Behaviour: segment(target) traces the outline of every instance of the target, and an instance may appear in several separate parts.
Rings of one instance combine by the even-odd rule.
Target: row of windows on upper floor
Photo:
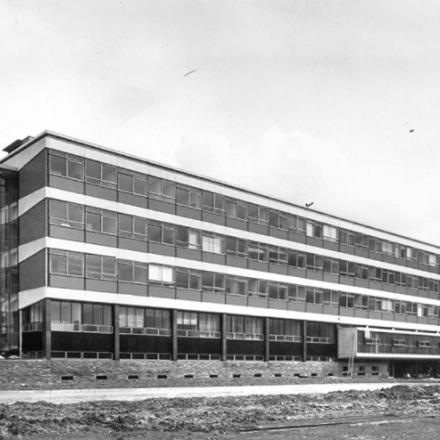
[[[140,196],[157,198],[180,205],[215,213],[240,220],[266,225],[276,229],[296,231],[309,237],[313,237],[354,247],[367,249],[374,254],[381,254],[393,256],[400,265],[407,261],[438,268],[440,261],[439,255],[397,243],[379,239],[372,236],[359,233],[320,222],[309,220],[303,217],[280,211],[263,206],[235,199],[216,193],[195,188],[168,180],[136,173],[111,165],[58,152],[51,150],[49,157],[49,170],[52,174],[90,183]]]
[[[329,304],[345,308],[355,308],[381,312],[391,312],[414,315],[421,317],[439,317],[439,307],[402,301],[383,299],[371,296],[341,292],[333,290],[308,287],[294,284],[234,276],[218,273],[153,264],[148,264],[125,260],[118,260],[112,257],[66,251],[55,249],[49,249],[49,274],[54,275],[61,275],[87,278],[91,279],[166,286],[197,291],[224,293],[235,295],[250,296],[303,303],[318,304]]]
[[[424,290],[435,293],[439,293],[439,281],[424,277],[412,275],[318,255],[241,239],[235,237],[225,236],[182,226],[178,226],[138,217],[56,200],[49,200],[49,220],[50,224],[95,232],[133,239],[165,244],[169,246],[175,246],[217,254],[226,254],[264,263],[287,265],[296,268],[335,274],[392,285],[403,286]]]
[[[112,307],[106,304],[51,300],[51,311],[50,319],[55,328],[63,328],[57,324],[65,324],[64,328],[81,329],[81,325],[108,326],[113,326]],[[115,317],[119,325],[121,334],[131,333],[136,334],[145,334],[161,336],[170,336],[172,328],[172,315],[171,310],[139,307],[120,306],[118,316]],[[214,313],[187,311],[177,311],[176,322],[179,337],[221,337],[221,315]],[[264,323],[265,318],[239,315],[226,315],[225,329],[227,338],[239,334],[253,335],[253,339],[263,339],[265,334]],[[268,334],[275,336],[294,336],[296,342],[301,342],[303,334],[303,321],[269,318]],[[312,322],[306,322],[306,336],[316,338],[325,338],[331,341],[335,341],[335,324]],[[43,304],[41,301],[22,310],[22,321],[24,329],[33,329],[35,325],[43,322]],[[145,329],[156,330],[151,332],[139,331]]]

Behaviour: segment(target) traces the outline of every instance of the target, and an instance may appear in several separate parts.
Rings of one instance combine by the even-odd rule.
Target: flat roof
[[[329,219],[341,220],[376,231],[392,235],[398,238],[408,239],[416,243],[436,247],[440,249],[439,245],[430,243],[422,240],[406,236],[345,218],[334,215],[321,211],[305,207],[280,198],[236,185],[196,173],[190,172],[176,167],[172,167],[161,163],[146,159],[123,152],[86,141],[75,138],[49,130],[45,130],[34,137],[29,136],[25,138],[23,144],[16,148],[4,158],[0,160],[0,167],[8,168],[11,170],[15,169],[2,163],[23,151],[39,140],[47,136],[78,144],[87,147],[142,163],[150,165],[166,170],[172,171],[177,173],[224,186],[233,189],[281,203],[329,217]]]

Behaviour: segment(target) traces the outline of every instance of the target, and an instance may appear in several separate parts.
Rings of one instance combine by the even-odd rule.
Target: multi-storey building
[[[440,270],[439,247],[317,211],[78,140],[47,131],[9,145],[0,170],[1,236],[0,324],[2,349],[29,358],[67,358],[243,360],[250,361],[362,361],[375,372],[380,364],[401,373],[417,366],[435,367],[440,359],[439,294]]]

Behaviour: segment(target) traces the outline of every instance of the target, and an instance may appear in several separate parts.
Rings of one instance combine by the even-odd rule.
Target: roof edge
[[[396,233],[355,221],[342,217],[313,209],[307,208],[289,201],[283,200],[268,194],[263,193],[250,189],[231,184],[223,181],[214,179],[210,177],[188,171],[136,156],[97,144],[79,139],[53,131],[46,129],[23,144],[0,161],[0,166],[8,167],[2,163],[18,154],[38,141],[47,136],[82,145],[86,147],[93,148],[111,154],[123,157],[139,162],[155,166],[160,168],[203,180],[247,193],[291,206],[303,210],[305,218],[308,212],[312,212],[317,214],[326,216],[332,219],[344,221],[379,232],[389,234],[397,238],[401,238],[413,241],[413,242],[438,248],[440,251],[440,245],[435,244]],[[15,169],[11,167],[11,170]]]

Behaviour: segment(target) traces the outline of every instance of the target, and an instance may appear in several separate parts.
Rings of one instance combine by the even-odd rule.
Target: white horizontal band
[[[123,214],[131,215],[206,231],[247,240],[304,252],[312,253],[323,256],[375,267],[436,280],[440,280],[440,274],[385,262],[314,246],[273,237],[193,219],[121,203],[102,199],[95,197],[71,192],[51,187],[44,187],[19,200],[19,215],[22,215],[34,206],[46,198],[50,198],[112,211]]]
[[[145,263],[149,263],[220,273],[239,277],[252,278],[284,283],[334,290],[347,293],[358,294],[393,300],[438,306],[440,306],[440,300],[409,295],[342,284],[268,272],[211,263],[175,257],[123,249],[81,242],[60,239],[49,237],[45,237],[20,246],[19,251],[20,261],[23,261],[43,249],[48,248],[60,249],[75,252],[94,254],[108,256]]]

